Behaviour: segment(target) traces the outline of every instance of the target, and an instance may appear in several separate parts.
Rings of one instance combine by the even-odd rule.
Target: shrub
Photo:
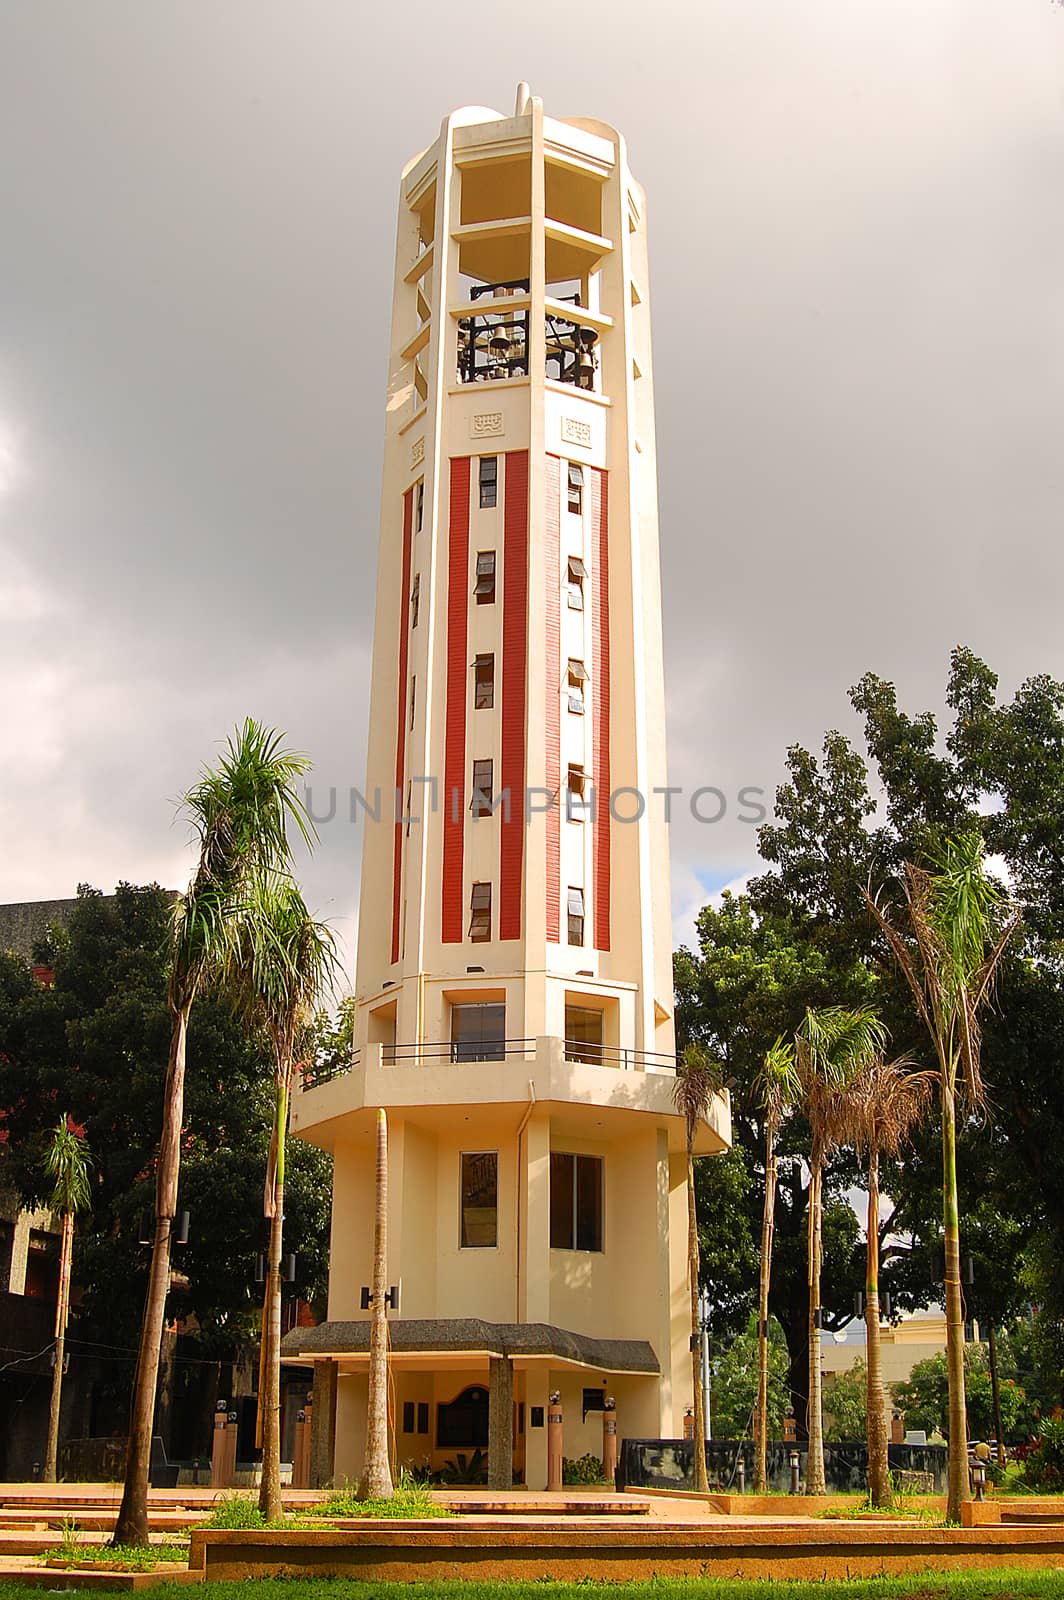
[[[203,1526],[236,1530],[262,1528],[265,1524],[265,1519],[256,1501],[248,1497],[236,1495],[222,1497],[214,1503],[210,1518]]]
[[[1064,1419],[1055,1417],[1042,1419],[1039,1425],[1039,1437],[1037,1446],[1031,1450],[1023,1464],[1024,1482],[1031,1487],[1052,1490],[1064,1489]]]
[[[589,1485],[597,1485],[605,1482],[602,1460],[589,1453],[579,1458],[573,1459],[563,1457],[562,1468],[562,1483],[570,1486]]]

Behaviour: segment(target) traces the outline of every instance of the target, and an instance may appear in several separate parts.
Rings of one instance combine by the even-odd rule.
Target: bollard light
[[[742,1455],[739,1455],[736,1462],[736,1489],[738,1494],[745,1494],[745,1461]]]
[[[800,1452],[795,1449],[790,1452],[790,1464],[791,1486],[790,1490],[791,1494],[800,1494]]]

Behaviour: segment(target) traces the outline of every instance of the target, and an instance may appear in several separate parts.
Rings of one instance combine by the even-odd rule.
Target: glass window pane
[[[572,1249],[574,1236],[573,1225],[573,1156],[563,1153],[552,1152],[550,1156],[550,1248]]]
[[[582,1155],[576,1157],[576,1246],[577,1250],[602,1251],[602,1161],[596,1157]]]
[[[497,1243],[497,1152],[480,1152],[472,1154],[463,1153],[461,1157],[461,1244],[463,1248],[494,1248]]]
[[[452,1006],[452,1056],[455,1061],[484,1061],[504,1059],[505,1021],[505,1004],[461,1004]]]

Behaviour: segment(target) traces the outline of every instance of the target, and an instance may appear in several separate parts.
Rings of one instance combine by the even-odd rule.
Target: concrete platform
[[[654,1520],[636,1527],[589,1518],[554,1522],[522,1519],[521,1525],[421,1522],[368,1521],[356,1531],[262,1532],[196,1529],[191,1534],[190,1568],[209,1579],[237,1580],[249,1577],[340,1577],[407,1582],[452,1577],[480,1580],[551,1578],[557,1580],[714,1576],[822,1579],[1002,1567],[1064,1566],[1064,1526],[1051,1530],[1028,1527],[937,1528],[809,1522],[806,1518],[741,1525],[732,1518],[710,1525]]]

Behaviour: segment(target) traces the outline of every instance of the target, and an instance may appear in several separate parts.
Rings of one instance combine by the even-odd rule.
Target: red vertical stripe
[[[549,454],[546,461],[545,491],[544,557],[546,586],[545,674],[546,678],[545,731],[545,787],[554,795],[554,803],[545,815],[546,935],[547,941],[560,942],[560,682],[560,580],[559,576],[561,459]]]
[[[403,537],[398,674],[396,760],[395,769],[396,809],[397,818],[404,809],[405,758],[410,589],[411,579],[412,513],[414,491],[411,487],[404,495],[403,514]],[[397,820],[394,827],[393,858],[393,892],[391,962],[398,962],[400,950],[402,857],[403,824]]]
[[[505,454],[502,669],[501,788],[510,795],[509,816],[504,807],[501,819],[499,917],[499,938],[505,940],[521,937],[522,886],[525,821],[525,774],[528,605],[528,451],[518,451]]]
[[[594,568],[592,574],[592,653],[591,686],[593,718],[593,777],[596,799],[593,844],[594,878],[594,948],[603,951],[610,950],[610,822],[609,799],[611,789],[610,766],[610,648],[609,625],[608,498],[608,474],[602,469],[591,468],[591,535],[594,553]]]
[[[446,715],[443,814],[442,911],[442,943],[461,943],[463,936],[463,884],[464,866],[466,710],[468,691],[467,634],[468,625],[470,489],[471,458],[458,456],[450,461],[450,494],[447,613]]]

